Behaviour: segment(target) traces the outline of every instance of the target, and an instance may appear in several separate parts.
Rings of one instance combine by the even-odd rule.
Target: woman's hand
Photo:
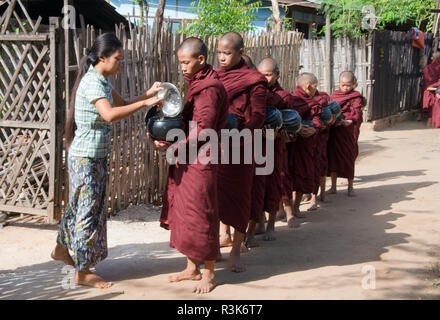
[[[160,91],[164,90],[164,88],[158,86],[162,85],[161,84],[161,82],[155,82],[149,90],[147,90],[146,94],[148,98],[150,98],[154,96]]]
[[[155,105],[161,107],[163,103],[163,99],[161,99],[155,96],[152,97],[143,101],[144,103],[144,107],[151,107]]]

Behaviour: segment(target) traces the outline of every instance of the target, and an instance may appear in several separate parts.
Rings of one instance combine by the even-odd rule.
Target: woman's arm
[[[113,122],[121,120],[128,117],[144,107],[151,107],[155,105],[161,105],[163,100],[156,97],[152,97],[152,98],[140,101],[130,104],[116,107],[112,107],[112,106],[107,98],[101,98],[95,101],[94,103],[99,113],[104,120],[109,122]]]
[[[155,82],[149,90],[145,93],[137,97],[130,101],[126,102],[119,94],[116,90],[112,90],[112,94],[114,102],[114,106],[117,107],[133,104],[140,101],[146,100],[155,96],[157,92],[158,92],[164,89],[160,87],[161,82]]]

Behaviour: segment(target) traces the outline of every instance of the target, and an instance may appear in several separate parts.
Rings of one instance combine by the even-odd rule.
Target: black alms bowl
[[[165,117],[161,111],[158,111],[156,107],[152,107],[146,115],[145,120],[146,126],[148,131],[150,135],[154,140],[161,141],[175,142],[178,138],[171,139],[167,139],[167,134],[170,130],[175,129],[179,129],[184,130],[185,126],[182,115],[180,114],[175,117]]]

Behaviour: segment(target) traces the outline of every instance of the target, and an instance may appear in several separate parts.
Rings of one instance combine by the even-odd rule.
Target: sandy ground
[[[285,223],[278,221],[276,227],[277,241],[264,242],[259,235],[260,246],[243,255],[248,271],[240,274],[228,272],[226,260],[218,263],[216,269],[218,287],[209,294],[200,296],[190,293],[195,282],[166,283],[168,275],[180,271],[185,265],[185,258],[168,245],[169,232],[160,228],[158,222],[159,208],[148,206],[134,206],[121,212],[108,223],[109,257],[97,266],[96,271],[106,279],[115,283],[112,288],[104,290],[80,287],[74,289],[62,288],[71,279],[61,263],[50,260],[49,255],[55,243],[58,226],[14,223],[0,230],[0,299],[440,299],[440,287],[435,285],[440,277],[440,234],[439,230],[440,214],[439,204],[440,186],[440,130],[426,128],[419,122],[405,122],[381,132],[373,132],[366,125],[362,128],[355,186],[358,196],[354,198],[347,198],[345,181],[339,181],[339,194],[329,197],[331,203],[322,204],[319,211],[309,213],[299,229],[288,229]],[[227,256],[229,248],[222,248],[223,256]]]

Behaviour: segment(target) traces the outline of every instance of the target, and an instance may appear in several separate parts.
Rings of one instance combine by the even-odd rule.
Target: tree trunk
[[[152,45],[153,55],[153,67],[156,71],[154,75],[155,81],[160,81],[162,76],[160,70],[161,63],[160,54],[159,54],[161,49],[160,46],[160,42],[161,38],[163,21],[164,9],[166,4],[166,0],[160,0],[155,16],[152,33],[153,41]]]
[[[271,0],[272,4],[273,13],[272,17],[273,23],[273,32],[281,32],[282,28],[282,22],[280,18],[280,14],[278,0]]]

